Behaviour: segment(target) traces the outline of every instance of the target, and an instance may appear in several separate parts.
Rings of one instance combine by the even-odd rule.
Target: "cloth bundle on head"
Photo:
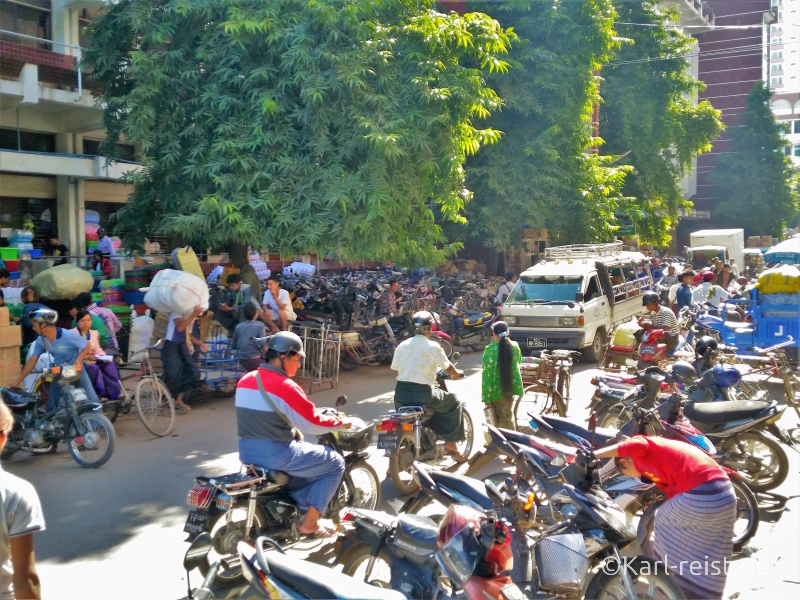
[[[191,273],[170,269],[165,269],[158,272],[148,288],[141,288],[146,292],[144,300],[149,307],[159,312],[178,313],[184,316],[191,314],[195,307],[199,306],[204,310],[208,310],[209,300],[209,293],[207,284],[204,280]]]

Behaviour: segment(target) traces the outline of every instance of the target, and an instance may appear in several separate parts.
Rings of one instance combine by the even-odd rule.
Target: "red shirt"
[[[728,479],[727,473],[716,461],[694,446],[685,442],[657,437],[636,436],[619,444],[619,456],[632,458],[636,469],[667,494],[668,498],[691,490],[701,484],[716,480]]]

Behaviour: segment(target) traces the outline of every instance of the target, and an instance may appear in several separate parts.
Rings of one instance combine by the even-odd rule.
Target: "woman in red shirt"
[[[636,436],[628,440],[595,452],[598,458],[614,457],[617,468],[622,474],[634,478],[645,477],[666,493],[668,499],[658,510],[655,517],[654,557],[663,563],[677,579],[688,598],[719,599],[723,594],[733,548],[732,542],[737,502],[735,493],[725,470],[701,450],[685,442],[657,437]]]
[[[91,268],[91,270],[96,271],[102,271],[106,276],[110,276],[112,271],[112,267],[111,263],[109,259],[104,257],[103,253],[99,250],[95,250],[93,253],[93,258]]]

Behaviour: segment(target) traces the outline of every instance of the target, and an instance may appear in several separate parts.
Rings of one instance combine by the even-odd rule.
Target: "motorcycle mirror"
[[[551,465],[557,467],[561,467],[566,465],[566,458],[564,454],[558,453],[551,461]]]
[[[184,568],[188,573],[201,565],[212,548],[212,541],[211,537],[207,532],[203,532],[192,542],[185,555],[183,563]]]
[[[455,352],[451,355],[450,362],[454,364],[455,364],[459,361],[461,356],[459,352]]]
[[[338,407],[344,406],[347,402],[348,400],[346,396],[340,396],[336,399],[335,404],[335,406]]]
[[[503,506],[504,502],[502,493],[496,485],[490,480],[485,480],[485,488],[487,495],[495,506]]]

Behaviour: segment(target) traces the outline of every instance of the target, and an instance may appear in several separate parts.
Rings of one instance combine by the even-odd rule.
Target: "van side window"
[[[585,301],[588,301],[598,297],[601,295],[600,285],[596,276],[592,276],[589,281],[586,292],[585,297]]]

